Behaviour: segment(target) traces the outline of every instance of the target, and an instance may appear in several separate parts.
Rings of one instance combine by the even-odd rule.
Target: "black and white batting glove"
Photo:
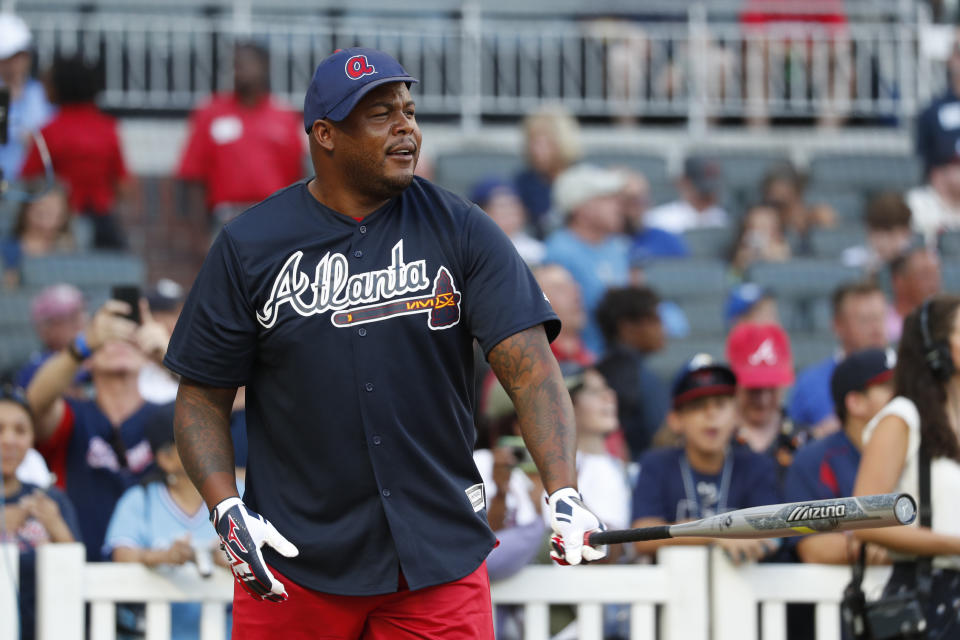
[[[281,602],[288,598],[284,585],[275,578],[265,563],[260,548],[267,543],[284,557],[296,557],[300,551],[277,531],[273,525],[260,515],[248,509],[239,497],[230,497],[220,502],[211,512],[211,520],[220,537],[221,545],[236,580],[253,598]]]
[[[551,526],[555,535],[551,538],[551,558],[559,565],[573,565],[600,560],[607,555],[606,546],[595,547],[584,545],[584,538],[587,533],[606,530],[596,515],[584,504],[581,496],[577,490],[570,487],[566,487],[556,491],[549,496],[547,502],[550,508]]]

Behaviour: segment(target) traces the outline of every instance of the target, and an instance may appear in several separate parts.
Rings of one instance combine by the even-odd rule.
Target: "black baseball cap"
[[[856,352],[848,356],[836,366],[831,379],[831,393],[835,407],[843,406],[846,395],[851,392],[855,391],[864,392],[870,385],[880,384],[888,381],[892,378],[896,361],[896,354],[892,348],[884,349],[874,348]]]
[[[675,377],[672,389],[673,408],[677,409],[683,404],[705,396],[734,395],[736,387],[736,376],[728,366],[715,360],[710,354],[701,353],[692,357],[680,370]]]
[[[333,121],[344,120],[360,100],[371,90],[381,85],[394,82],[417,83],[417,79],[411,76],[396,59],[384,52],[372,48],[355,47],[339,50],[321,61],[306,92],[303,111],[305,131],[310,133],[316,120],[327,118]]]
[[[170,403],[159,407],[148,418],[144,428],[144,436],[154,454],[160,450],[175,443],[174,426],[174,403]]]

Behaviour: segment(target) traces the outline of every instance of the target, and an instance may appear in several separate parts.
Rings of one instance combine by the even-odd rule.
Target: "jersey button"
[[[380,436],[374,436],[372,439],[373,444],[376,445],[380,445],[382,440]]]
[[[354,255],[355,258],[361,258],[363,254],[361,250],[356,250],[353,255]]]
[[[391,493],[391,491],[390,490],[385,488],[381,492],[384,497],[390,497]]]
[[[364,385],[364,387],[367,392],[371,392],[374,390],[374,386],[372,383],[368,382]]]
[[[367,231],[367,229],[365,225],[361,225],[359,228],[359,232],[364,235]]]
[[[366,336],[367,334],[367,329],[362,327],[358,329],[358,335],[362,337]]]

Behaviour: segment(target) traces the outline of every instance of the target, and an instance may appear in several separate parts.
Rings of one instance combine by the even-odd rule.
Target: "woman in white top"
[[[894,379],[896,397],[869,422],[863,433],[864,449],[854,489],[855,496],[902,491],[918,497],[921,435],[924,449],[930,460],[930,495],[926,498],[932,506],[932,528],[913,526],[857,531],[856,538],[886,547],[895,561],[893,573],[884,593],[895,593],[915,588],[916,559],[922,556],[933,557],[932,589],[925,610],[928,625],[926,639],[960,638],[960,512],[955,505],[960,492],[960,373],[960,297],[941,295],[933,298],[905,318]]]

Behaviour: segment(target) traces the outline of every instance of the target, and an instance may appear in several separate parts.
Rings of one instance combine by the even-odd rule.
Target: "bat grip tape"
[[[594,546],[601,545],[665,539],[671,538],[670,529],[669,525],[656,526],[633,529],[615,530],[587,533],[585,536],[585,544]]]

